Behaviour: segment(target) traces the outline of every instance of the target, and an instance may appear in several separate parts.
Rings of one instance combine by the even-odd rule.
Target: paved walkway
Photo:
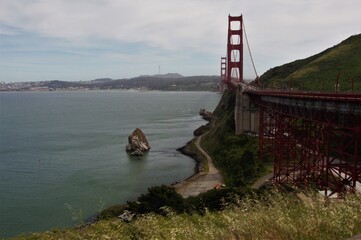
[[[206,173],[199,173],[192,177],[186,180],[181,182],[174,185],[176,191],[180,194],[185,198],[191,196],[195,196],[203,192],[213,189],[215,185],[224,183],[224,180],[218,169],[215,168],[213,164],[212,159],[204,149],[200,145],[202,137],[206,135],[208,132],[196,138],[195,145],[200,152],[206,157],[208,163],[208,167],[209,171]]]

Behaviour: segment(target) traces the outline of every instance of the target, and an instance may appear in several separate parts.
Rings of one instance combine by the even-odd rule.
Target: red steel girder
[[[340,197],[345,192],[355,192],[357,182],[361,182],[361,122],[358,115],[348,115],[347,121],[343,121],[329,113],[324,122],[319,119],[317,114],[309,114],[307,119],[303,118],[305,113],[299,112],[299,117],[296,110],[289,111],[285,105],[277,106],[273,104],[268,104],[253,98],[253,99],[260,107],[260,157],[262,158],[273,149],[274,163],[274,180],[276,183],[307,184],[313,184],[324,190],[326,195],[329,196],[338,193]],[[270,120],[269,116],[272,116],[272,125],[269,120]],[[311,118],[316,115],[315,119]],[[343,123],[345,126],[339,125]]]

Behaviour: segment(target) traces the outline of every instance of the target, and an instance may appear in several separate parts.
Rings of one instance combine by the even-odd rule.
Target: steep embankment
[[[339,85],[341,91],[348,91],[352,90],[352,81],[354,84],[354,90],[361,90],[361,33],[350,37],[339,44],[311,57],[282,65],[271,69],[266,72],[260,77],[260,81],[268,87],[283,88],[289,88],[290,86],[295,89],[324,91],[334,91],[337,77],[339,74]]]
[[[221,100],[214,112],[216,119],[215,124],[209,132],[203,139],[203,146],[212,157],[215,165],[223,174],[227,186],[232,187],[248,187],[258,178],[268,172],[270,168],[268,162],[260,162],[258,158],[258,138],[246,135],[235,135],[234,117],[235,97],[231,92],[226,91],[223,95]]]

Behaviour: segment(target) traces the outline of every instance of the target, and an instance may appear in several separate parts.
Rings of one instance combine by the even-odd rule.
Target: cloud
[[[109,39],[116,39],[120,41],[142,43],[150,46],[173,50],[180,49],[185,47],[195,49],[209,50],[208,46],[216,47],[223,43],[226,31],[226,18],[228,13],[239,14],[243,12],[246,17],[246,22],[250,23],[249,29],[259,29],[258,37],[266,34],[271,41],[280,41],[286,37],[301,42],[304,37],[308,38],[317,33],[320,28],[327,32],[333,30],[334,34],[338,34],[334,27],[343,26],[347,28],[347,23],[358,20],[353,18],[358,14],[359,8],[351,5],[361,5],[358,1],[349,1],[349,5],[335,0],[306,1],[291,1],[279,0],[258,2],[252,1],[241,3],[235,0],[218,1],[212,0],[167,0],[154,0],[150,1],[136,0],[105,0],[101,1],[91,0],[55,0],[49,1],[45,0],[23,1],[3,0],[0,12],[0,21],[25,30],[49,36],[70,39],[74,40],[93,37]]]
[[[41,0],[29,1],[5,1],[0,11],[0,21],[23,29],[27,31],[34,32],[47,36],[76,40],[83,38],[88,38],[92,37],[110,39],[115,39],[125,42],[136,42],[166,49],[175,50],[184,47],[195,48],[205,46],[203,41],[212,40],[215,36],[221,37],[218,30],[222,27],[216,20],[209,21],[210,17],[215,16],[216,10],[216,5],[207,6],[201,1],[164,1],[160,0],[148,1],[140,1],[136,0],[130,1],[118,0],[92,1],[63,1],[59,0],[49,1]],[[208,36],[201,36],[204,32]]]
[[[213,0],[154,0],[150,1],[138,0],[16,0],[0,0],[0,34],[12,39],[8,41],[0,40],[0,51],[4,52],[16,62],[16,56],[9,53],[21,49],[31,49],[35,51],[46,51],[50,54],[54,50],[63,52],[62,57],[67,53],[79,56],[83,53],[85,59],[76,58],[80,61],[88,62],[85,55],[96,57],[98,64],[103,66],[113,60],[117,60],[119,64],[130,65],[125,61],[137,62],[143,66],[157,62],[164,64],[171,62],[183,70],[185,75],[195,73],[196,67],[191,64],[199,64],[202,73],[219,74],[219,59],[226,53],[227,22],[227,14],[236,15],[243,14],[253,56],[260,73],[271,67],[315,54],[337,43],[350,36],[361,32],[361,16],[359,12],[361,5],[360,0],[347,0],[343,2],[336,0],[271,0],[267,1]],[[0,62],[5,60],[0,58]]]

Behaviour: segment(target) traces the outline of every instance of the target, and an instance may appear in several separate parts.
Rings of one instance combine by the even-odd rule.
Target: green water
[[[74,226],[80,221],[75,218],[85,218],[95,213],[104,207],[134,199],[152,185],[168,184],[184,179],[191,175],[194,169],[194,161],[175,150],[192,138],[193,130],[205,122],[197,115],[200,108],[213,110],[220,99],[220,95],[208,92],[140,92],[118,91],[87,91],[82,92],[0,92],[0,237],[7,237],[29,232],[43,231],[58,227]],[[137,127],[141,128],[145,133],[152,148],[150,152],[141,160],[127,156],[125,149],[128,135]]]

